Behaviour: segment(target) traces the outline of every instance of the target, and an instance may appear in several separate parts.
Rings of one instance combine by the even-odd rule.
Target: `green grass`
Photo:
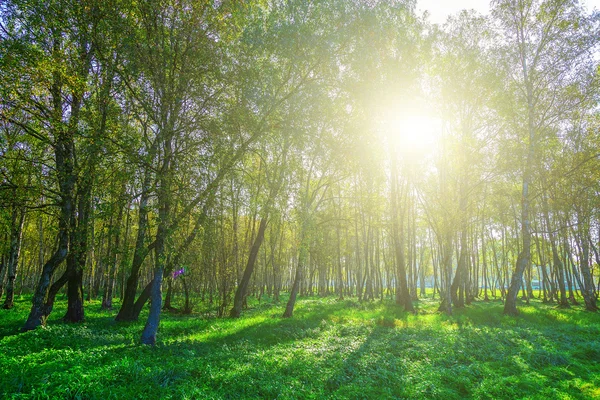
[[[533,301],[531,305],[520,305],[521,315],[516,318],[503,316],[501,302],[477,302],[449,317],[435,312],[438,301],[420,300],[418,316],[404,313],[390,302],[359,303],[352,300],[303,298],[299,302],[293,319],[280,319],[284,304],[256,304],[237,320],[163,314],[158,345],[153,348],[137,345],[144,318],[139,323],[117,324],[113,321],[114,312],[101,312],[98,301],[86,305],[87,322],[78,326],[58,322],[65,310],[64,299],[58,302],[47,328],[25,333],[17,333],[28,313],[29,299],[19,300],[14,310],[0,310],[0,398],[163,399],[237,399],[241,398],[324,399],[384,399],[389,398],[476,399],[579,399],[600,398],[600,315],[584,312],[581,308],[559,309]]]

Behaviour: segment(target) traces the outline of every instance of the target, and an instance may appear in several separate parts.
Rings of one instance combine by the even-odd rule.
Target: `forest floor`
[[[476,302],[464,309],[456,309],[452,317],[436,313],[438,300],[424,299],[417,302],[418,316],[401,312],[391,301],[362,303],[352,300],[337,301],[333,298],[300,298],[293,319],[281,319],[285,303],[252,304],[240,319],[219,319],[203,314],[186,316],[164,313],[159,332],[159,343],[153,348],[138,344],[145,315],[137,323],[116,324],[113,319],[115,312],[100,311],[100,302],[86,303],[86,323],[77,325],[60,323],[66,304],[63,298],[58,302],[47,327],[26,333],[17,333],[27,315],[30,299],[18,300],[15,310],[0,310],[0,398],[172,399],[275,399],[341,399],[430,398],[444,399],[473,398],[496,399],[536,398],[543,399],[600,398],[600,315],[583,311],[581,306],[563,310],[533,300],[531,305],[520,304],[520,317],[502,316],[502,304],[498,301]]]

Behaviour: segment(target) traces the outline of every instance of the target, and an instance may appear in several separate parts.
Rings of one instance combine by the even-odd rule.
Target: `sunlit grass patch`
[[[0,368],[7,373],[0,375],[0,398],[37,398],[67,396],[85,398],[320,398],[421,398],[444,399],[480,398],[593,398],[599,395],[600,378],[598,334],[600,327],[599,316],[573,308],[564,310],[532,300],[517,318],[503,316],[501,302],[476,302],[463,309],[455,309],[451,317],[437,311],[437,301],[419,300],[417,315],[405,313],[391,301],[362,302],[329,298],[301,298],[293,319],[281,318],[283,304],[251,303],[240,319],[219,319],[204,313],[187,316],[163,313],[158,345],[152,349],[138,344],[143,318],[137,323],[115,324],[110,313],[99,311],[99,304],[93,303],[86,309],[87,321],[81,325],[61,324],[58,314],[46,328],[20,334],[15,328],[0,338]],[[18,327],[26,316],[26,306],[6,315],[8,323]],[[63,313],[64,303],[58,303],[56,310]]]

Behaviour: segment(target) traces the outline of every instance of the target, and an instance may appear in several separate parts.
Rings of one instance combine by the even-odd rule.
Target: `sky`
[[[417,9],[421,11],[429,10],[430,16],[430,21],[436,23],[443,23],[449,15],[453,14],[463,9],[474,9],[483,14],[487,14],[489,11],[489,0],[418,0]],[[600,0],[580,0],[580,3],[584,5],[590,12],[594,7],[600,10]]]

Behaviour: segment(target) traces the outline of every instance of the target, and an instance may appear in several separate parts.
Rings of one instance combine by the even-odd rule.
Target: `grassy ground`
[[[283,305],[258,304],[237,320],[163,314],[158,345],[154,349],[137,344],[143,322],[125,325],[113,323],[114,312],[102,312],[97,302],[87,305],[87,322],[81,326],[58,322],[65,309],[64,301],[58,303],[47,328],[25,333],[16,333],[25,319],[30,303],[22,299],[12,311],[0,310],[0,398],[86,398],[109,399],[138,398],[209,399],[270,398],[297,399],[474,398],[493,399],[537,398],[541,399],[600,398],[600,315],[584,312],[579,308],[561,310],[536,302],[522,306],[519,318],[504,317],[500,302],[478,302],[448,317],[435,312],[437,301],[424,300],[418,301],[419,315],[402,313],[390,302],[362,303],[311,298],[300,300],[293,319],[281,319]]]

